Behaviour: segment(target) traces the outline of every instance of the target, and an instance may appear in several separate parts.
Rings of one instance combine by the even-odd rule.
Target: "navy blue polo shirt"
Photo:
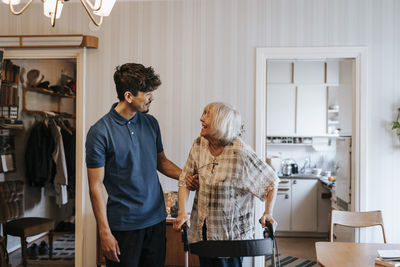
[[[164,220],[167,216],[165,207],[163,194],[157,172],[157,153],[163,152],[163,147],[158,122],[153,116],[137,112],[133,118],[129,120],[123,117],[114,109],[117,103],[115,103],[109,112],[91,127],[87,135],[86,146],[86,163],[88,168],[94,168],[105,167],[104,184],[108,194],[107,207],[107,217],[111,230],[122,231],[141,229],[154,225]]]

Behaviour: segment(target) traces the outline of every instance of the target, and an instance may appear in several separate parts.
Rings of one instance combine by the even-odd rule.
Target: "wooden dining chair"
[[[22,265],[27,267],[27,243],[26,238],[32,236],[47,232],[48,232],[49,248],[49,257],[52,258],[53,238],[53,233],[55,225],[55,221],[47,218],[33,217],[23,217],[24,211],[24,189],[22,181],[7,181],[3,182],[0,182],[0,221],[3,226],[3,232],[5,239],[5,243],[7,246],[7,235],[16,236],[20,237],[21,243]]]
[[[380,226],[382,230],[383,237],[384,243],[387,243],[385,233],[383,221],[382,214],[380,210],[375,211],[363,212],[350,212],[346,211],[332,210],[331,216],[330,233],[330,242],[333,242],[333,237],[334,235],[333,231],[334,225],[338,225],[355,228],[360,228],[374,226]]]

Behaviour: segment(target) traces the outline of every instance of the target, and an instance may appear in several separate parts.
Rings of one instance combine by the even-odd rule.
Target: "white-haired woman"
[[[207,105],[200,119],[202,126],[200,137],[196,138],[193,144],[185,166],[180,176],[178,199],[179,207],[178,216],[174,222],[174,229],[179,230],[185,221],[189,221],[186,212],[186,207],[189,191],[186,187],[198,178],[199,187],[196,194],[190,218],[189,242],[193,243],[203,240],[240,240],[253,239],[255,226],[253,214],[254,202],[255,197],[266,201],[264,215],[260,218],[263,226],[266,220],[276,225],[272,215],[279,179],[271,168],[262,160],[258,158],[254,151],[239,138],[241,123],[241,115],[227,103],[215,102]],[[242,266],[242,257],[225,259],[215,258],[200,258],[200,266]],[[187,174],[192,178],[185,181]]]

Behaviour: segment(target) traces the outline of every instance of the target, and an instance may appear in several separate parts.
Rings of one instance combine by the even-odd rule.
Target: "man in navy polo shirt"
[[[91,202],[98,226],[102,250],[107,259],[107,266],[124,266],[128,267],[143,266],[164,266],[165,254],[165,225],[166,213],[162,189],[157,175],[157,171],[177,180],[182,170],[167,159],[164,153],[158,121],[153,116],[146,114],[154,97],[152,93],[162,83],[151,67],[145,67],[140,64],[128,63],[116,68],[114,79],[119,101],[112,106],[110,111],[92,126],[88,132],[86,144],[86,156]],[[102,190],[103,182],[108,194],[107,208],[104,204]]]

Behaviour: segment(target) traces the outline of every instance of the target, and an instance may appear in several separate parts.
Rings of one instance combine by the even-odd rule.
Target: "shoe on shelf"
[[[47,243],[44,240],[42,241],[41,242],[38,249],[39,249],[39,254],[42,255],[48,255],[49,253],[49,247]]]
[[[32,245],[28,247],[27,252],[27,253],[30,258],[34,258],[38,257],[39,253],[39,246],[35,243],[32,244]]]

